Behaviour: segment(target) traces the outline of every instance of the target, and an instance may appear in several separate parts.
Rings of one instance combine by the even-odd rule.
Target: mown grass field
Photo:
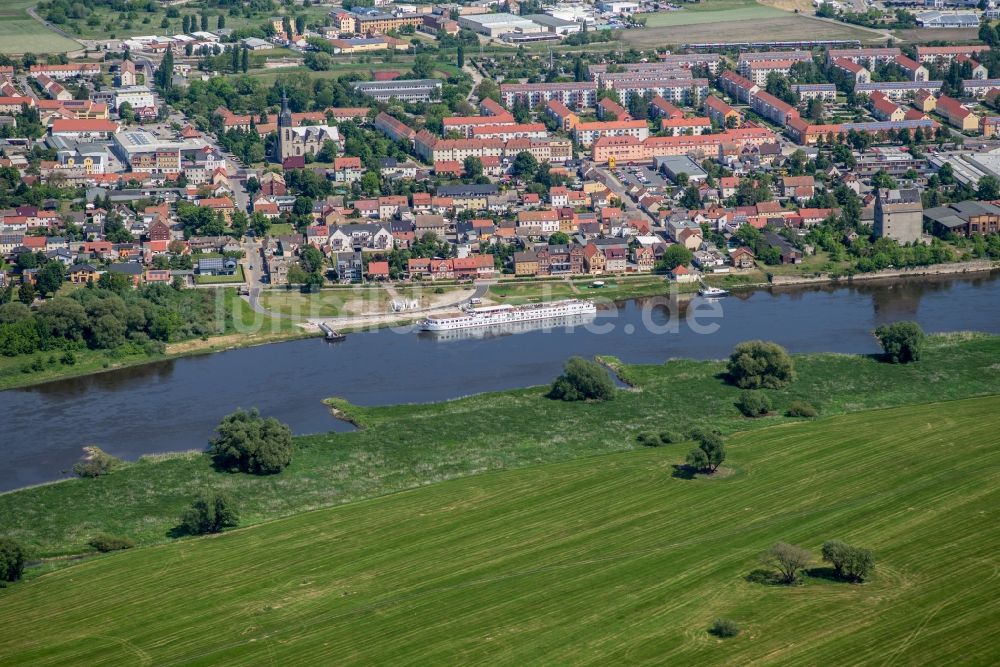
[[[36,0],[3,0],[0,4],[0,53],[9,54],[21,54],[30,52],[38,54],[51,53],[61,53],[80,49],[81,45],[49,30],[26,13],[26,9],[36,4]]]
[[[712,0],[708,2],[692,3],[684,3],[682,10],[659,12],[639,15],[646,18],[646,27],[653,28],[739,21],[776,17],[787,17],[789,12],[763,5],[753,0]]]
[[[924,359],[912,365],[888,365],[870,357],[826,354],[795,357],[799,379],[785,390],[769,392],[778,415],[753,421],[742,417],[734,405],[740,391],[722,380],[723,363],[676,360],[660,365],[626,366],[621,373],[641,390],[620,392],[613,401],[599,404],[564,403],[544,398],[545,387],[484,394],[442,403],[361,408],[336,401],[335,405],[363,427],[356,432],[299,437],[293,463],[279,475],[260,477],[216,472],[207,456],[197,453],[160,459],[144,459],[98,479],[70,480],[0,495],[0,533],[25,542],[40,556],[88,552],[87,541],[99,531],[131,537],[141,544],[166,543],[184,508],[205,488],[219,488],[231,494],[241,511],[244,525],[410,489],[448,479],[637,449],[636,437],[640,432],[687,431],[696,426],[712,426],[727,433],[797,422],[781,415],[792,400],[809,400],[825,417],[863,410],[1000,393],[1000,375],[995,368],[1000,355],[1000,336],[934,337]],[[186,444],[201,449],[205,441]]]
[[[735,20],[724,20],[718,17],[725,12],[703,12],[712,21],[681,25],[673,25],[622,31],[622,41],[637,48],[662,48],[666,45],[677,45],[694,43],[759,41],[812,40],[828,39],[847,40],[858,40],[865,42],[879,41],[878,35],[846,24],[822,21],[814,18],[785,12],[765,18],[746,18]]]
[[[478,476],[204,538],[101,557],[0,590],[0,661],[9,664],[433,664],[900,664],[991,664],[996,658],[1000,489],[1000,446],[994,423],[1000,399],[993,397],[861,413],[749,432],[730,439],[727,476],[689,480],[671,476],[684,448],[676,445]],[[863,586],[831,581],[818,569],[796,588],[748,582],[759,553],[780,539],[817,551],[831,537],[872,548],[877,558],[876,574]],[[705,631],[716,617],[733,618],[744,630],[736,639],[717,640]]]

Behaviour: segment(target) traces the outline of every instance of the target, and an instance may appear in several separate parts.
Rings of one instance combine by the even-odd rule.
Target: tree
[[[18,300],[25,305],[29,305],[33,303],[36,295],[36,291],[33,285],[29,282],[23,282],[18,289]]]
[[[218,467],[231,471],[239,471],[257,475],[278,473],[290,464],[293,452],[292,435],[289,427],[274,418],[263,418],[255,408],[250,411],[238,410],[226,416],[216,429],[217,435],[210,443],[209,451]]]
[[[201,31],[207,31],[209,26],[209,22],[208,15],[204,13],[202,13],[200,20]]]
[[[476,156],[467,156],[463,162],[463,169],[466,177],[472,179],[477,179],[483,175],[483,164],[481,159]]]
[[[238,514],[230,498],[224,493],[213,491],[208,491],[198,498],[182,516],[180,528],[186,533],[194,535],[212,534],[217,533],[226,528],[238,525],[239,519]]]
[[[679,203],[683,208],[690,209],[699,209],[702,203],[700,191],[696,185],[690,185],[684,190],[679,202]]]
[[[708,631],[711,634],[719,638],[729,638],[737,636],[740,632],[739,624],[729,619],[720,618],[714,620]]]
[[[567,401],[590,400],[605,401],[614,397],[615,387],[607,371],[600,365],[595,362],[578,357],[571,357],[565,364],[563,373],[554,382],[548,394],[550,398]]]
[[[222,30],[220,29],[224,29],[226,24],[224,15],[220,13],[217,19],[217,29]]]
[[[464,67],[465,61],[465,51],[463,45],[459,45],[457,48],[456,61],[456,65],[460,68]]]
[[[727,366],[728,375],[731,382],[744,389],[781,388],[795,380],[795,374],[793,361],[784,348],[775,343],[758,340],[739,343],[730,356]]]
[[[306,25],[306,18],[304,15],[300,15],[295,18],[295,23],[296,33],[300,35],[304,33]]]
[[[661,271],[670,271],[679,266],[687,266],[691,261],[693,257],[693,253],[685,245],[676,243],[669,246],[665,251],[661,259],[658,263],[657,269]]]
[[[547,242],[548,242],[548,245],[566,245],[570,243],[570,237],[564,232],[558,231],[549,235]]]
[[[64,283],[66,271],[64,266],[61,262],[55,261],[49,261],[41,268],[36,275],[36,286],[39,292],[44,296],[48,296],[57,292]]]
[[[182,33],[185,34],[189,33],[191,30],[190,22],[190,18],[187,14],[182,17]]]
[[[978,200],[993,200],[1000,199],[1000,178],[992,175],[986,175],[979,179],[976,196]]]
[[[289,41],[292,37],[292,23],[290,17],[285,16],[282,21],[282,27],[286,37]]]
[[[243,73],[248,72],[249,68],[249,49],[245,47],[242,49],[241,62],[241,69]]]
[[[821,98],[815,97],[809,100],[807,107],[807,116],[809,119],[819,123],[823,120],[824,112],[824,104]]]
[[[526,181],[530,181],[538,169],[538,162],[536,157],[531,153],[527,151],[520,151],[515,158],[512,167],[512,172]]]
[[[689,452],[686,459],[687,466],[696,471],[701,471],[709,473],[714,473],[726,458],[724,443],[721,435],[714,431],[698,430],[692,434],[693,438],[697,443],[697,447]]]
[[[885,354],[892,363],[907,363],[919,360],[925,340],[925,335],[920,325],[912,321],[902,321],[878,327],[873,334],[879,341]]]
[[[761,556],[761,561],[765,564],[775,568],[779,571],[781,582],[788,584],[794,583],[797,579],[798,571],[810,564],[813,559],[812,553],[797,546],[782,542],[778,542]]]
[[[0,581],[12,582],[21,578],[28,555],[26,549],[18,542],[10,538],[4,537],[0,537]]]

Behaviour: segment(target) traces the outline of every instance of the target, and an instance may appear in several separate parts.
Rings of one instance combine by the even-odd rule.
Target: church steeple
[[[282,106],[278,121],[278,127],[291,127],[293,123],[291,111],[290,111],[286,94],[283,88],[282,97]]]

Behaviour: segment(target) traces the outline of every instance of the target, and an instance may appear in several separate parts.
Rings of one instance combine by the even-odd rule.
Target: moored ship
[[[538,304],[488,306],[479,308],[470,308],[460,311],[431,316],[420,322],[419,328],[423,331],[446,331],[552,319],[577,315],[594,314],[598,311],[592,301],[570,299]]]

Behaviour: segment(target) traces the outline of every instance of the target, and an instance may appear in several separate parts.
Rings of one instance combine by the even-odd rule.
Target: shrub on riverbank
[[[209,450],[217,466],[224,470],[261,475],[278,473],[290,464],[294,448],[290,428],[273,417],[264,418],[256,408],[249,411],[238,410],[225,417],[217,428],[217,437],[212,440]]]
[[[925,341],[925,334],[918,323],[911,321],[902,321],[878,327],[874,333],[880,343],[887,358],[893,363],[906,363],[919,361]]]
[[[807,402],[801,401],[792,401],[785,413],[787,417],[798,418],[814,418],[819,415],[817,411],[812,405]]]
[[[746,391],[741,393],[735,404],[737,408],[745,417],[756,418],[765,416],[771,411],[772,405],[770,400],[767,395],[757,391]]]
[[[19,542],[9,538],[4,537],[0,537],[0,581],[12,582],[20,579],[27,559],[27,550]]]
[[[89,540],[88,544],[98,551],[103,553],[134,548],[135,542],[128,538],[116,536],[105,533],[100,533]]]
[[[600,365],[595,362],[578,357],[571,357],[565,364],[564,373],[557,378],[553,384],[548,395],[551,398],[567,401],[575,401],[586,400],[605,401],[614,397],[615,387],[607,371]]]
[[[179,528],[180,533],[195,535],[211,534],[220,532],[225,528],[238,526],[239,517],[232,500],[226,493],[211,491],[205,493],[192,504],[182,516]]]
[[[84,448],[86,454],[84,459],[73,466],[73,473],[79,477],[88,478],[100,477],[125,464],[122,460],[107,453],[95,446],[89,446]]]
[[[776,343],[758,340],[742,342],[736,346],[728,361],[727,368],[729,379],[735,385],[745,389],[759,389],[764,388],[779,389],[794,381],[796,376],[793,361],[784,348]]]

